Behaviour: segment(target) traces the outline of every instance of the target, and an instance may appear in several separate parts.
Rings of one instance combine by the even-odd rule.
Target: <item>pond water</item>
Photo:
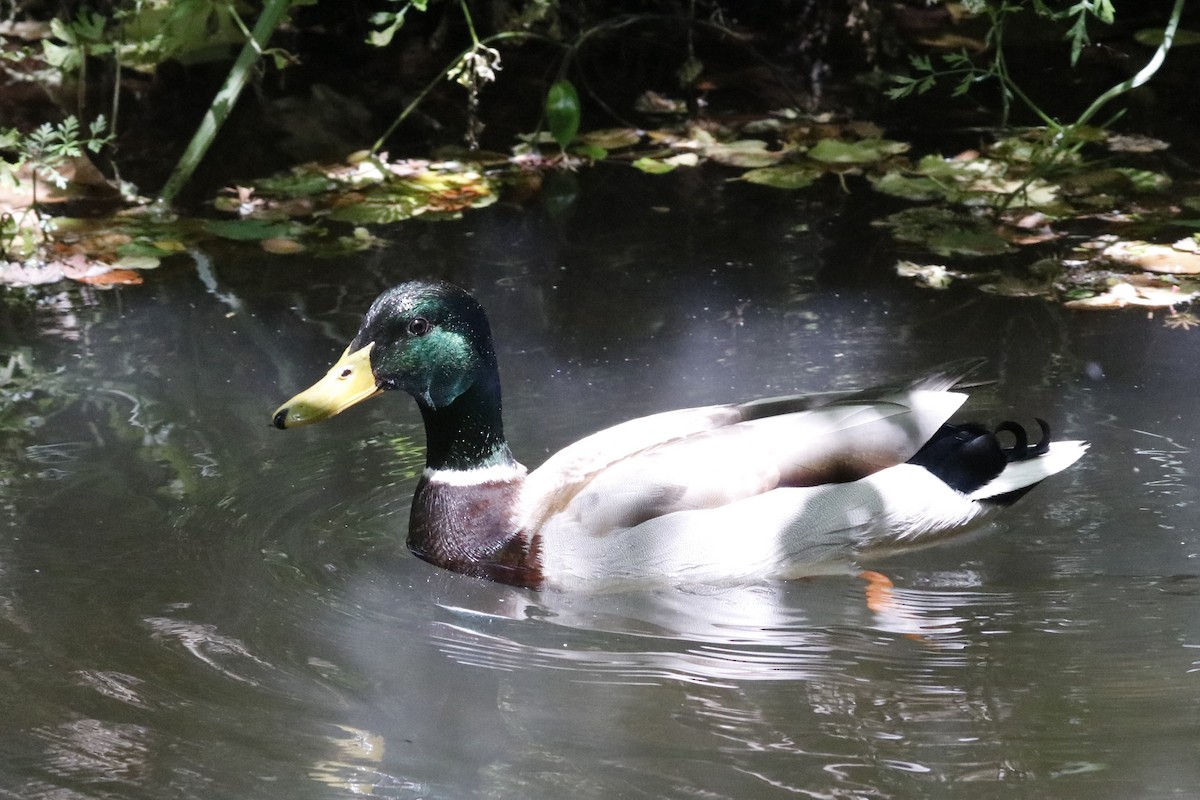
[[[477,210],[460,221],[414,221],[393,232],[394,246],[336,262],[208,249],[160,269],[141,288],[44,292],[36,305],[4,309],[0,348],[26,382],[0,414],[0,798],[619,798],[1192,797],[1200,782],[1200,535],[1197,530],[1195,332],[1168,328],[1144,313],[1071,314],[1045,302],[916,289],[887,274],[897,255],[868,221],[864,192],[787,194],[696,174],[649,178],[604,168],[581,176],[574,202]],[[527,465],[600,426],[659,409],[893,380],[953,358],[982,354],[996,383],[975,393],[970,409],[986,419],[1046,417],[1060,437],[1090,439],[1093,448],[1075,468],[1042,484],[978,535],[872,564],[895,583],[888,604],[867,603],[868,584],[852,575],[738,587],[696,587],[591,597],[533,593],[448,574],[411,557],[403,547],[409,497],[422,462],[420,417],[407,397],[382,397],[324,425],[281,434],[267,425],[276,405],[320,375],[349,341],[361,313],[380,289],[412,277],[444,277],[474,290],[491,312],[505,386],[507,427],[515,452]]]

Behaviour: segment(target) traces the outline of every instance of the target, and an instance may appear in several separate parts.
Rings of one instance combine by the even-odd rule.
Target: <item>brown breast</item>
[[[467,485],[439,480],[422,477],[415,491],[411,512],[407,545],[415,555],[438,566],[465,574],[523,587],[540,589],[543,583],[540,550],[540,537],[516,529],[515,507],[521,483],[519,479],[490,481]]]

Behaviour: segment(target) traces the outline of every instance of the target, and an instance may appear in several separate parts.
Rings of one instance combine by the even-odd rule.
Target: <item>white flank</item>
[[[1010,464],[993,480],[968,495],[971,500],[983,500],[1030,486],[1071,466],[1085,453],[1089,446],[1085,441],[1060,441],[1051,443],[1048,452],[1035,458]]]
[[[715,508],[679,511],[597,535],[566,514],[554,515],[543,532],[543,567],[548,587],[570,590],[601,591],[659,584],[706,583],[770,579],[788,579],[847,569],[858,554],[911,546],[973,526],[990,509],[965,497],[921,467],[903,463],[854,482],[808,487],[781,488]]]
[[[526,473],[526,468],[519,464],[507,464],[460,470],[456,469],[443,469],[439,470],[428,468],[424,469],[424,477],[431,483],[437,483],[453,486],[475,486],[490,483],[507,482],[523,478]]]

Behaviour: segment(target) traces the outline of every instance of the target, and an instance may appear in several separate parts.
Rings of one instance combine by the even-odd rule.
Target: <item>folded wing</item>
[[[855,480],[908,460],[966,398],[960,393],[923,389],[898,390],[870,399],[860,393],[811,410],[789,412],[785,400],[771,401],[779,413],[762,416],[762,404],[694,409],[649,417],[600,432],[563,451],[530,475],[522,497],[524,508],[538,509],[538,513],[521,515],[524,530],[539,531],[553,520],[554,535],[574,534],[600,536],[678,511],[715,508],[782,487],[804,487]]]

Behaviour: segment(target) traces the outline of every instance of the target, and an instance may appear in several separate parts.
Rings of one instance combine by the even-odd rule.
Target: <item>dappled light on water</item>
[[[1138,315],[1076,315],[1042,301],[918,289],[891,274],[896,256],[839,193],[806,198],[682,174],[630,182],[598,171],[562,218],[496,204],[458,221],[401,233],[391,255],[372,250],[344,263],[291,260],[236,263],[214,248],[206,266],[165,266],[144,287],[100,294],[88,287],[8,309],[0,391],[0,739],[2,788],[36,800],[289,797],[473,798],[1046,796],[1089,799],[1178,796],[1200,783],[1195,757],[1200,669],[1200,543],[1195,530],[1194,333]],[[967,537],[798,580],[581,595],[517,590],[438,570],[404,551],[410,496],[423,466],[421,417],[407,400],[386,396],[319,426],[281,435],[266,423],[277,402],[320,376],[354,334],[361,313],[382,288],[415,277],[443,277],[471,287],[491,312],[505,391],[506,430],[519,459],[532,466],[567,442],[621,420],[669,408],[877,384],[956,358],[985,355],[991,384],[972,390],[970,415],[994,421],[1045,414],[1055,433],[1092,442],[1087,456]]]

